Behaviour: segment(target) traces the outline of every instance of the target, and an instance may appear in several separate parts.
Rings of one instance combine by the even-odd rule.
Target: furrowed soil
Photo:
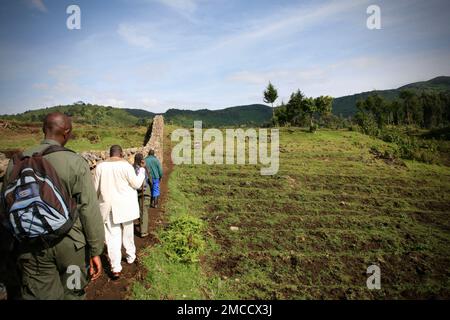
[[[201,260],[201,268],[206,277],[219,277],[228,297],[245,299],[450,299],[450,167],[399,160],[386,162],[370,153],[371,146],[386,147],[386,143],[356,132],[344,131],[322,131],[312,134],[296,129],[280,129],[280,170],[275,176],[262,176],[259,170],[262,165],[179,165],[174,168],[171,185],[189,201],[189,213],[207,222],[208,228],[205,237],[214,242]],[[381,270],[381,290],[367,289],[367,267],[377,265]]]

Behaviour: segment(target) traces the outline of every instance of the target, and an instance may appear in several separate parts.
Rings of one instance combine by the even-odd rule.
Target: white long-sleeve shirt
[[[123,159],[112,158],[97,165],[94,175],[94,181],[99,201],[101,213],[105,222],[112,211],[113,221],[116,224],[122,223],[139,218],[139,207],[136,190],[142,186],[145,178],[145,169],[142,168],[137,176],[133,166]]]

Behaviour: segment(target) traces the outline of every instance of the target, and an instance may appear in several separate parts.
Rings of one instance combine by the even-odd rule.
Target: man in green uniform
[[[151,179],[151,206],[157,209],[159,200],[160,192],[160,182],[163,176],[162,168],[159,160],[155,156],[155,150],[151,149],[148,156],[145,160],[148,171],[150,176],[149,179]]]
[[[80,156],[66,150],[45,155],[44,158],[50,162],[70,196],[76,200],[79,216],[70,231],[55,245],[47,249],[31,250],[21,243],[15,244],[12,255],[17,259],[18,270],[21,280],[21,294],[23,299],[83,299],[89,279],[94,280],[98,278],[103,270],[100,258],[104,248],[104,228],[90,170],[86,161]],[[26,151],[22,154],[30,156],[36,152],[40,152],[52,145],[64,146],[71,136],[72,126],[71,119],[62,113],[57,112],[48,114],[45,118],[43,128],[45,138],[40,145]],[[13,166],[10,160],[4,182],[9,180]],[[2,189],[3,193],[7,183],[3,183]],[[0,205],[2,213],[4,212],[4,207]]]

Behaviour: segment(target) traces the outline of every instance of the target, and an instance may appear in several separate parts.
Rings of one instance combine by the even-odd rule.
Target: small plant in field
[[[199,261],[199,255],[203,252],[205,245],[205,241],[202,234],[204,229],[204,224],[202,220],[188,215],[182,215],[171,222],[166,230],[162,234],[161,238],[164,250],[169,259],[176,262],[182,262],[191,263]]]

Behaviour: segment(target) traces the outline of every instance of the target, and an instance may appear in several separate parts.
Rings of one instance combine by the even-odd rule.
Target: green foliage
[[[378,133],[377,137],[386,142],[393,143],[393,149],[392,151],[395,156],[404,159],[415,160],[432,164],[439,164],[442,162],[439,155],[437,142],[433,140],[427,140],[403,133],[400,129],[394,127],[382,130]]]
[[[220,110],[209,110],[205,109],[192,111],[193,110],[188,110],[170,109],[164,114],[165,122],[183,127],[192,127],[194,121],[203,121],[203,128],[214,127],[239,126],[260,126],[271,121],[272,113],[272,108],[261,104],[255,104],[251,105],[233,107]]]
[[[67,114],[73,117],[74,122],[81,124],[96,125],[115,126],[126,127],[147,125],[149,121],[155,114],[142,109],[124,109],[86,104],[77,105],[59,106],[30,111],[21,114],[13,115],[1,115],[0,119],[24,122],[30,122],[41,123],[45,115],[54,111],[59,111]],[[209,110],[205,109],[192,111],[192,110],[169,109],[164,115],[166,123],[186,127],[192,127],[194,121],[199,120],[203,121],[203,127],[247,126],[261,126],[270,122],[272,115],[272,111],[270,107],[260,104],[239,106],[218,110]]]
[[[274,122],[279,125],[286,125],[301,126],[305,124],[306,120],[309,120],[310,132],[315,132],[318,126],[314,124],[314,118],[318,117],[320,122],[321,117],[329,115],[331,111],[333,98],[326,96],[321,96],[316,98],[306,97],[299,89],[296,92],[292,93],[289,101],[287,105],[282,104],[275,113]]]
[[[42,122],[45,116],[49,113],[58,111],[66,114],[72,117],[73,121],[80,124],[93,125],[116,126],[134,126],[138,124],[139,119],[123,109],[96,105],[86,104],[81,104],[65,105],[29,111],[27,111],[21,114],[2,116],[3,119],[24,122]]]
[[[195,217],[188,215],[181,215],[181,216],[174,218],[166,230],[162,233],[161,238],[165,252],[169,258],[171,260],[175,262],[182,262],[193,263],[199,261],[199,255],[203,252],[205,245],[205,241],[202,234],[204,230],[204,225],[203,221]]]
[[[450,91],[450,77],[438,77],[428,81],[413,83],[397,89],[383,90],[377,90],[366,92],[335,98],[333,101],[333,113],[337,115],[341,114],[345,117],[354,116],[358,110],[357,107],[357,102],[361,100],[365,100],[368,96],[376,94],[380,95],[385,101],[392,102],[399,98],[400,92],[403,90],[408,90],[413,92],[420,96],[421,92],[444,93]]]
[[[387,125],[401,125],[416,126],[422,128],[442,127],[450,124],[450,94],[446,93],[428,92],[423,92],[419,95],[410,90],[402,90],[399,95],[401,99],[390,102],[386,100],[379,94],[370,95],[364,100],[357,101],[357,107],[358,111],[354,119],[363,127],[363,132],[367,133],[367,119],[373,119],[380,130]]]
[[[265,103],[269,103],[273,105],[273,104],[276,100],[278,98],[278,94],[277,89],[273,86],[271,82],[270,81],[265,91],[264,92],[264,99],[263,99]]]
[[[377,136],[379,131],[375,117],[370,113],[358,112],[355,117],[356,124],[357,123],[360,127],[362,132],[365,134],[373,136]]]
[[[289,101],[286,107],[286,114],[284,118],[286,119],[286,123],[288,123],[294,126],[299,126],[303,123],[305,119],[305,115],[303,112],[302,107],[303,101],[305,98],[304,94],[299,90],[295,91],[297,92],[292,93]],[[285,123],[281,123],[279,124],[283,124]]]

